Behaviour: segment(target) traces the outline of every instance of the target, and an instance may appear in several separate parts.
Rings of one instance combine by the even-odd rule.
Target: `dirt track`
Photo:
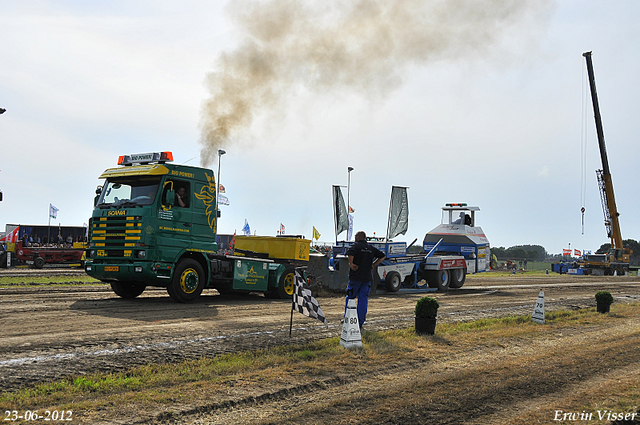
[[[265,299],[261,296],[223,297],[213,291],[207,292],[194,304],[186,305],[173,303],[164,290],[148,290],[140,298],[133,300],[118,299],[107,287],[21,287],[0,289],[0,318],[3,324],[3,337],[0,341],[0,390],[9,391],[36,383],[84,373],[123,370],[139,364],[169,362],[239,350],[259,348],[338,335],[344,304],[343,297],[320,297],[319,301],[331,325],[328,329],[316,322],[299,315],[293,317],[293,338],[289,337],[290,302]],[[595,305],[593,294],[602,289],[610,290],[618,302],[640,301],[640,280],[636,277],[603,278],[557,276],[528,278],[518,275],[494,279],[486,277],[471,277],[461,290],[435,295],[440,301],[439,320],[448,322],[518,314],[531,314],[539,290],[544,289],[546,310],[590,307]],[[409,327],[413,325],[413,307],[425,292],[403,290],[395,294],[378,293],[371,301],[366,329],[373,330]],[[391,419],[386,423],[407,423],[406,411],[400,415],[397,422]],[[572,363],[548,365],[570,369]],[[446,372],[441,372],[438,379],[447,380]],[[345,391],[349,386],[339,385],[340,391]],[[587,344],[589,340],[584,339],[575,343]],[[472,353],[458,353],[463,357]],[[373,392],[377,387],[370,383]],[[630,364],[620,364],[622,369]]]
[[[208,291],[195,303],[187,305],[174,303],[162,289],[151,289],[135,300],[120,299],[106,287],[73,287],[61,288],[37,286],[0,289],[0,319],[3,324],[3,337],[0,341],[1,390],[10,390],[46,380],[96,371],[111,371],[151,362],[167,362],[216,354],[339,335],[344,303],[343,297],[321,297],[320,302],[331,326],[327,328],[300,315],[294,316],[293,335],[289,338],[290,305],[287,301],[265,299],[261,296],[222,297],[214,290]],[[639,298],[640,288],[635,277],[608,279],[560,277],[552,275],[548,278],[528,278],[517,276],[497,279],[471,278],[461,290],[435,295],[440,301],[439,321],[457,321],[514,314],[531,314],[539,289],[545,289],[546,309],[577,308],[595,305],[593,294],[604,287],[616,297]],[[378,330],[412,326],[414,304],[425,292],[404,290],[395,294],[378,293],[371,301],[367,329]]]

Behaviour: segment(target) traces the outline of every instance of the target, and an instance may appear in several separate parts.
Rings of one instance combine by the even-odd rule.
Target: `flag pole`
[[[50,209],[48,215],[49,216],[48,223],[48,231],[47,244],[50,244],[50,229],[51,211],[51,203],[50,205]]]
[[[293,318],[294,306],[293,300],[292,299],[291,309],[290,326],[290,330],[289,335],[291,339],[292,331],[292,322]]]

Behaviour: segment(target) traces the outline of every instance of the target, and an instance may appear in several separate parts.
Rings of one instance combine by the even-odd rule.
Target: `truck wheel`
[[[45,263],[45,262],[44,258],[40,257],[36,257],[34,260],[34,264],[35,268],[40,269],[42,269]]]
[[[287,268],[280,278],[279,283],[277,290],[277,297],[281,299],[291,299],[293,294],[294,289],[295,277],[295,268]]]
[[[198,298],[204,289],[205,279],[203,268],[195,259],[184,259],[179,262],[174,272],[173,278],[167,289],[169,296],[175,301],[183,303],[191,302]]]
[[[111,282],[111,287],[114,293],[119,296],[126,299],[133,299],[142,294],[146,287],[143,285],[139,285],[132,282]]]
[[[450,280],[451,278],[450,287],[453,288],[459,288],[463,286],[465,282],[466,278],[466,269],[464,268],[460,268],[458,269],[454,269],[450,270]]]
[[[394,271],[390,271],[392,272],[388,272],[385,278],[385,283],[387,291],[392,292],[396,292],[400,289],[402,282],[399,273]]]
[[[428,275],[428,279],[429,287],[436,288],[440,291],[445,291],[449,288],[450,280],[450,276],[448,270],[439,270],[435,271],[429,271]]]

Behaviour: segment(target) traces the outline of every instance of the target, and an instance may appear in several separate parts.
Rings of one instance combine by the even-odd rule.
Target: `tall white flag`
[[[57,212],[60,210],[54,206],[51,203],[50,206],[50,214],[49,212],[50,218],[57,219]]]

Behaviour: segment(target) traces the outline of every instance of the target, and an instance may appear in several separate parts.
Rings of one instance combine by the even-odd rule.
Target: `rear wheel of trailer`
[[[450,282],[450,275],[448,270],[438,270],[434,271],[427,271],[427,280],[430,288],[436,288],[440,291],[445,291],[449,288]]]
[[[35,268],[40,269],[44,268],[45,260],[43,257],[36,257],[34,260],[34,264]]]
[[[281,274],[276,292],[278,298],[283,299],[288,299],[292,298],[293,293],[294,289],[295,277],[295,267],[288,267],[282,275]]]
[[[464,268],[457,268],[459,269],[454,269],[450,270],[450,287],[453,288],[459,288],[463,286],[465,282],[466,278],[466,269]]]
[[[389,272],[388,272],[385,278],[385,283],[387,291],[392,292],[396,292],[400,289],[402,282],[399,272],[391,271]]]

